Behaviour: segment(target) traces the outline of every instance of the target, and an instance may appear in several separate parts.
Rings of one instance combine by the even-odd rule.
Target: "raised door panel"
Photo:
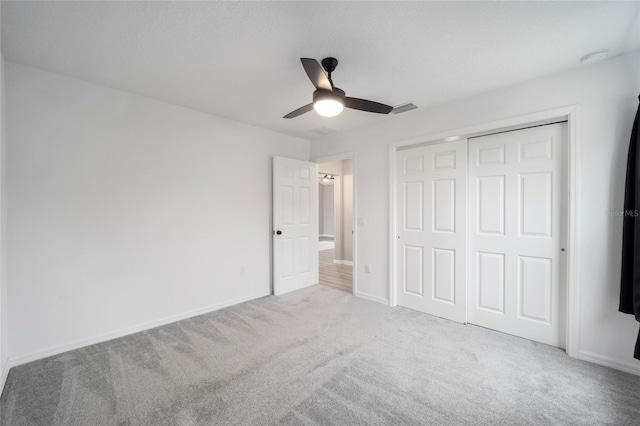
[[[433,170],[435,171],[452,170],[456,168],[456,151],[445,151],[441,152],[437,152],[433,154]]]
[[[294,273],[295,254],[294,245],[294,238],[282,238],[281,241],[281,275],[279,275],[283,278],[289,278],[293,277]]]
[[[455,233],[456,209],[455,203],[456,195],[455,179],[433,180],[433,198],[432,202],[433,210],[433,232],[442,232]]]
[[[297,239],[296,243],[297,243],[296,251],[297,257],[297,272],[300,274],[306,274],[312,272],[311,261],[311,255],[313,251],[311,246],[312,242],[311,238],[307,236],[304,236]]]
[[[404,214],[403,221],[405,230],[419,231],[423,231],[424,225],[424,182],[421,181],[404,183]]]
[[[529,320],[540,321],[547,324],[551,324],[552,284],[552,260],[548,258],[540,258],[524,256],[520,256],[519,259],[518,289],[519,309],[519,316],[525,320]]]
[[[475,159],[475,163],[477,167],[483,167],[497,165],[501,165],[505,163],[505,148],[504,144],[494,145],[489,144],[479,148],[477,152],[477,156]]]
[[[505,175],[497,176],[485,176],[477,178],[477,195],[476,214],[477,232],[483,234],[504,235],[505,231]]]
[[[519,174],[519,184],[520,235],[531,237],[552,237],[552,212],[553,204],[552,179],[552,172],[546,172]]]
[[[311,206],[312,207],[311,199],[310,188],[306,187],[302,187],[298,189],[299,191],[299,224],[304,225],[309,225],[312,220]]]
[[[406,245],[404,248],[404,262],[402,266],[404,269],[404,282],[403,288],[405,293],[413,294],[421,297],[423,294],[424,272],[423,257],[424,247]]]
[[[501,314],[504,313],[505,257],[503,253],[496,253],[476,252],[476,259],[477,268],[476,277],[477,294],[476,305],[478,309],[482,309]]]
[[[294,216],[293,218],[294,210],[293,208],[294,204],[294,190],[293,186],[289,185],[282,185],[280,188],[280,208],[282,212],[281,221],[281,225],[285,225],[285,226],[294,224]]]
[[[553,159],[552,155],[553,151],[552,147],[553,141],[552,137],[541,140],[535,140],[524,141],[520,143],[519,156],[520,163],[521,162],[544,160],[551,160]]]
[[[437,301],[454,304],[455,302],[455,287],[456,283],[455,276],[456,271],[455,264],[455,250],[441,249],[433,249],[432,261],[433,269],[433,299]]]
[[[424,156],[420,153],[416,153],[418,154],[407,156],[403,160],[404,167],[401,169],[405,175],[420,173],[424,173]]]

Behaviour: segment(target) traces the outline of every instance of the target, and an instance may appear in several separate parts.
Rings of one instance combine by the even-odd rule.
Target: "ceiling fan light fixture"
[[[338,115],[346,108],[368,112],[382,114],[388,114],[395,109],[391,106],[364,99],[350,97],[346,97],[344,91],[334,86],[331,75],[338,64],[337,59],[329,57],[322,60],[322,67],[315,59],[309,58],[300,58],[302,65],[309,78],[316,89],[313,94],[313,101],[287,114],[282,118],[289,119],[294,118],[314,109],[320,115],[326,117],[334,117]]]
[[[342,112],[344,108],[344,104],[340,100],[333,98],[324,98],[314,102],[313,106],[316,112],[320,115],[324,117],[334,117],[338,115]]]

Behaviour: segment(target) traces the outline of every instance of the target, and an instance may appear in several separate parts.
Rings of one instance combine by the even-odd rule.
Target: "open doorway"
[[[354,167],[352,159],[345,159],[318,164],[318,190],[319,258],[319,284],[352,294],[353,290],[354,216]]]

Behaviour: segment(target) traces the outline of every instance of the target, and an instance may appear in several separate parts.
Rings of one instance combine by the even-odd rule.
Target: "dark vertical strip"
[[[638,147],[638,128],[640,124],[640,105],[634,120],[629,147],[625,190],[623,224],[623,240],[621,286],[619,311],[636,316],[636,320],[640,321],[640,219],[638,215],[640,211],[640,176],[638,172],[638,166],[640,162]],[[640,360],[640,332],[636,343],[634,357]]]

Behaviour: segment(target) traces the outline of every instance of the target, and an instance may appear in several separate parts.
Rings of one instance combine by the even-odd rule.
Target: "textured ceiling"
[[[310,139],[322,136],[312,130],[345,131],[383,120],[394,120],[394,115],[383,116],[350,110],[335,118],[323,118],[312,112],[291,120],[281,119],[284,114],[311,101],[312,87],[301,66],[298,58],[335,56],[341,62],[333,75],[335,84],[350,95],[395,105],[411,101],[422,109],[580,65],[579,60],[585,53],[608,47],[611,56],[640,48],[640,2],[205,2],[2,2],[2,50],[6,59],[181,105],[271,130]]]

